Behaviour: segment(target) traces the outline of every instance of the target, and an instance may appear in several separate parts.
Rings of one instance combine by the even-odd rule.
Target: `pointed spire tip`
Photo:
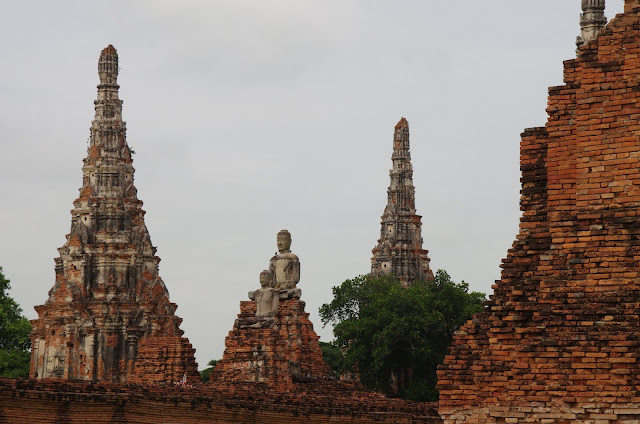
[[[101,55],[115,55],[117,54],[117,50],[115,48],[112,44],[109,44],[107,47],[102,50]]]
[[[98,73],[100,78],[101,84],[104,84],[117,85],[118,68],[119,70],[118,63],[119,61],[117,51],[111,44],[101,51],[98,63]]]
[[[402,117],[398,123],[397,123],[395,127],[396,129],[401,128],[408,128],[408,120],[407,122],[406,118]]]

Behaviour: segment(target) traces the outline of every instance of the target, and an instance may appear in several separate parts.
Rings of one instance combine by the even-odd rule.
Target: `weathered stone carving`
[[[272,317],[277,313],[279,302],[279,293],[273,286],[273,273],[267,270],[263,270],[260,275],[260,281],[261,289],[249,293],[249,298],[256,301],[257,306],[256,315],[258,317]]]
[[[278,253],[270,259],[270,271],[265,270],[260,275],[261,289],[249,293],[249,297],[253,301],[244,301],[240,303],[241,310],[226,340],[226,347],[223,358],[216,366],[211,380],[228,383],[243,382],[259,382],[288,391],[294,382],[307,382],[329,377],[330,373],[326,364],[323,360],[317,336],[309,319],[309,314],[304,311],[305,303],[300,300],[301,290],[295,287],[300,278],[300,263],[298,257],[290,252],[291,236],[287,230],[282,230],[277,234]]]
[[[433,280],[433,274],[429,267],[428,251],[422,248],[421,223],[421,217],[416,214],[415,203],[415,190],[412,178],[413,174],[409,146],[409,127],[406,119],[402,118],[395,127],[394,138],[394,145],[392,157],[393,167],[390,172],[390,185],[388,189],[388,203],[381,218],[381,235],[377,246],[372,250],[373,254],[371,272],[372,276],[395,275],[406,287],[416,280]]]
[[[605,0],[582,0],[582,12],[580,16],[581,35],[577,37],[576,42],[577,50],[584,44],[596,38],[608,22],[604,13],[605,7]]]
[[[249,299],[256,301],[256,312],[254,317],[246,318],[238,318],[235,325],[240,328],[271,328],[274,324],[274,317],[277,313],[279,305],[280,296],[280,292],[273,287],[273,273],[267,270],[260,272],[260,281],[261,289],[249,292]]]
[[[291,235],[288,230],[281,230],[277,235],[277,241],[278,253],[270,259],[269,269],[273,274],[274,288],[280,291],[282,298],[300,298],[301,292],[296,286],[300,279],[300,262],[298,256],[290,252],[290,249],[292,240]]]
[[[181,319],[175,315],[176,305],[169,300],[169,294],[157,271],[159,261],[144,221],[144,212],[135,187],[131,151],[126,140],[126,126],[122,119],[122,102],[118,96],[118,54],[112,45],[101,52],[98,64],[99,84],[87,155],[84,160],[82,189],[74,204],[70,234],[55,261],[55,283],[45,304],[35,307],[39,318],[32,321],[32,356],[30,376],[34,378],[55,378],[112,381],[169,383],[180,380],[185,374],[195,379],[199,378],[193,349],[179,327]]]

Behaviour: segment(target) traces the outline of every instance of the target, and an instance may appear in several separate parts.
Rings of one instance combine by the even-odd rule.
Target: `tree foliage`
[[[213,371],[216,365],[219,361],[220,360],[211,360],[207,363],[209,367],[201,371],[200,372],[202,382],[207,382],[209,381],[211,372]]]
[[[454,283],[446,271],[438,270],[432,282],[416,282],[408,288],[403,288],[400,282],[392,276],[373,278],[367,275],[344,281],[341,285],[333,288],[334,299],[331,303],[322,305],[320,312],[323,324],[334,324],[335,344],[340,347],[347,347],[342,370],[357,372],[361,382],[372,389],[414,400],[437,400],[436,368],[442,362],[456,330],[474,314],[481,311],[485,295],[477,292],[468,293],[468,283]]]
[[[343,371],[344,358],[341,349],[333,343],[329,343],[320,341],[319,343],[322,351],[323,360],[327,363],[329,367],[335,376],[339,378]]]
[[[19,306],[8,294],[10,287],[10,282],[4,275],[0,266],[0,377],[19,378],[24,378],[28,377],[30,360],[30,342],[29,335],[31,328],[29,321],[22,314],[22,310]]]

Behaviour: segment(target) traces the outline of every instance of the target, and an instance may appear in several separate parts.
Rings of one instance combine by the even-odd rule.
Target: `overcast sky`
[[[524,128],[545,125],[547,86],[562,84],[562,60],[575,58],[575,38],[579,33],[580,0],[438,0],[152,0],[68,1],[2,0],[0,4],[1,63],[0,70],[0,265],[12,283],[11,293],[31,319],[37,316],[32,306],[44,303],[54,282],[54,259],[70,228],[70,209],[79,192],[97,84],[97,62],[101,49],[112,43],[118,50],[121,70],[119,80],[129,144],[134,151],[135,183],[147,214],[145,220],[161,261],[160,272],[183,320],[182,328],[196,349],[200,368],[222,356],[225,338],[248,291],[259,288],[259,274],[276,250],[276,232],[286,227],[293,235],[292,250],[301,258],[301,289],[316,330],[326,342],[333,338],[329,328],[323,329],[316,311],[332,298],[331,288],[347,279],[370,271],[371,250],[377,243],[391,165],[393,127],[402,116],[409,120],[417,211],[423,216],[424,247],[430,251],[432,269],[446,269],[456,281],[466,280],[473,290],[489,293],[500,272],[499,266],[516,236],[519,213],[519,136]],[[623,0],[608,1],[607,18],[623,11]]]

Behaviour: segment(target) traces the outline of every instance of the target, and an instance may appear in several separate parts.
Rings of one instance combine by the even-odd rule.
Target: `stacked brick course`
[[[337,381],[323,359],[318,337],[305,310],[305,303],[297,297],[286,298],[284,289],[277,311],[273,317],[256,317],[257,300],[240,302],[240,313],[225,341],[226,348],[222,360],[218,362],[211,376],[211,381],[199,389],[210,390],[208,396],[224,393],[236,409],[244,407],[242,403],[249,399],[256,404],[257,415],[250,422],[268,423],[273,422],[327,423],[331,422],[350,423],[442,423],[433,403],[419,403],[387,398],[379,394],[368,391],[358,383]],[[236,422],[245,422],[238,418]]]
[[[245,319],[254,318],[256,311],[256,301],[241,301],[241,313],[225,341],[226,348],[222,359],[215,367],[211,380],[214,385],[231,382],[250,383],[260,383],[277,391],[285,392],[291,389],[295,382],[310,382],[328,379],[332,374],[322,358],[322,352],[318,342],[319,338],[314,330],[308,314],[304,310],[305,303],[295,298],[281,301],[272,328],[241,328],[238,323]]]
[[[406,424],[438,424],[440,420],[432,404],[407,402],[360,391],[357,386],[343,383],[313,384],[309,383],[294,387],[290,392],[276,392],[254,385],[229,384],[220,386],[203,386],[198,388],[149,386],[44,380],[34,381],[0,379],[0,424],[58,424],[62,423],[121,424],[129,423],[146,424],[184,423],[195,424],[226,424],[249,423],[272,424],[327,424],[332,423],[355,424],[373,423]]]
[[[577,59],[565,62],[564,85],[550,88],[547,127],[528,129],[522,134],[521,153],[522,186],[520,231],[502,266],[502,276],[484,312],[465,325],[457,334],[450,354],[439,371],[440,412],[446,423],[638,423],[640,419],[640,228],[640,10],[638,2],[627,0],[624,14],[617,16],[594,40],[581,47]]]
[[[169,301],[169,294],[158,272],[159,259],[155,254],[144,220],[144,212],[133,182],[132,152],[126,141],[126,127],[122,119],[122,102],[118,97],[118,55],[112,45],[102,51],[98,65],[100,82],[90,134],[88,153],[83,165],[83,184],[72,211],[71,231],[55,262],[56,281],[45,304],[37,307],[38,319],[32,321],[32,355],[30,377],[35,378],[48,378],[167,383],[180,380],[185,373],[195,379],[199,378],[193,349],[179,328],[181,320],[175,314],[177,305]]]

